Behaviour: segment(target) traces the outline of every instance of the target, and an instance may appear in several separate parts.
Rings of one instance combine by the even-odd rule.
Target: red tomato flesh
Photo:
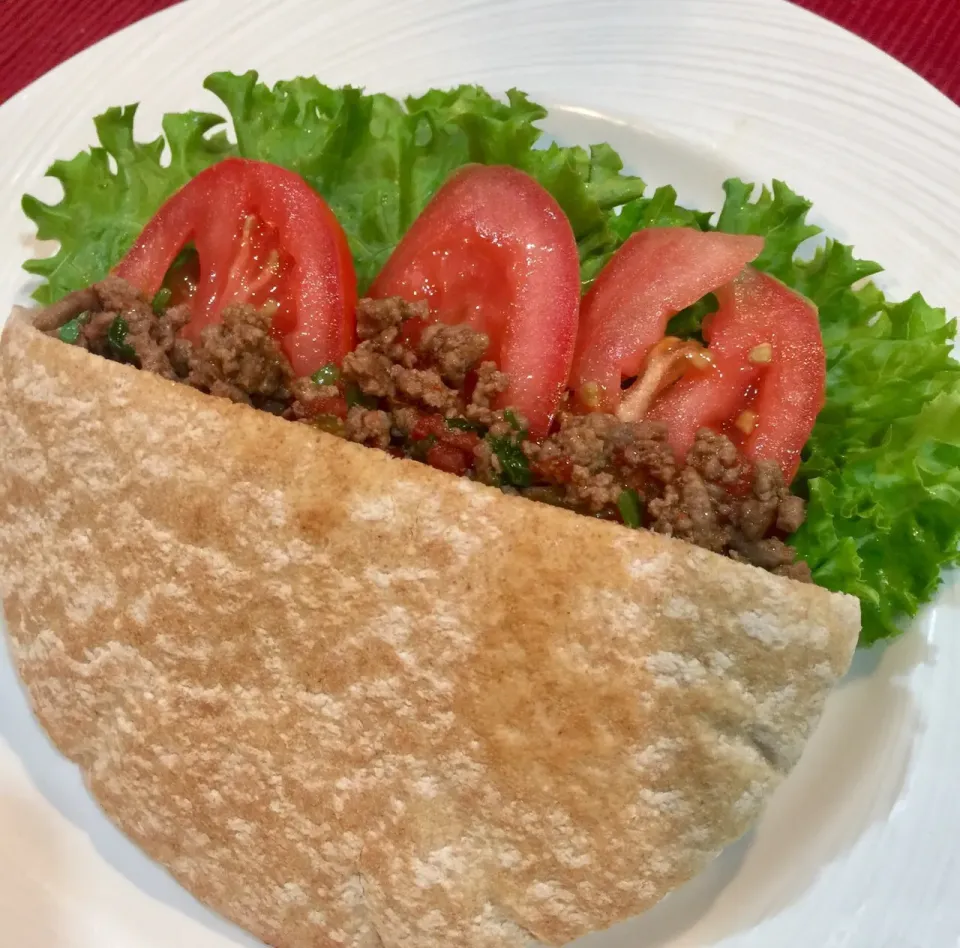
[[[429,439],[433,442],[427,449],[424,458],[427,464],[441,470],[461,476],[466,474],[474,462],[474,450],[480,443],[480,437],[474,432],[449,426],[443,416],[433,413],[421,413],[410,432],[410,439],[414,444]]]
[[[640,230],[627,240],[602,271],[581,304],[579,333],[571,380],[578,404],[582,409],[615,412],[620,404],[622,380],[638,375],[651,349],[663,338],[670,318],[737,276],[762,250],[764,242],[762,237],[699,231],[691,228],[669,227]]]
[[[307,418],[314,418],[324,415],[334,417],[345,421],[349,410],[346,400],[339,387],[337,387],[334,394],[326,394],[318,385],[317,394],[310,396],[300,395],[300,403],[304,410]]]
[[[399,296],[409,300],[427,299],[432,317],[447,324],[466,323],[491,337],[489,356],[510,378],[509,388],[500,396],[498,407],[513,407],[527,417],[532,437],[545,435],[566,387],[576,340],[580,284],[578,254],[572,228],[556,201],[533,178],[514,168],[497,166],[467,166],[448,180],[412,225],[371,287],[371,298]]]
[[[531,464],[531,471],[541,480],[555,484],[568,484],[573,478],[573,460],[569,457],[560,457],[536,461]]]
[[[307,375],[329,362],[339,362],[354,345],[355,330],[356,279],[346,237],[328,205],[298,175],[266,162],[231,158],[207,168],[166,201],[113,272],[151,297],[159,290],[176,256],[191,241],[197,254],[195,284],[178,278],[178,297],[191,288],[192,318],[183,335],[195,341],[203,327],[219,320],[223,308],[232,303],[273,304],[278,308],[272,326],[297,374]]]
[[[439,443],[427,449],[426,458],[427,464],[440,470],[460,476],[465,475],[469,469],[473,460],[472,456],[447,444]]]
[[[728,434],[748,460],[768,459],[778,463],[788,482],[794,478],[803,450],[825,398],[826,359],[816,308],[807,300],[768,275],[749,267],[740,278],[718,291],[720,307],[703,330],[713,368],[689,373],[655,400],[647,418],[667,423],[671,444],[678,458],[685,458],[699,428],[706,427]]]
[[[438,414],[422,413],[410,432],[410,437],[415,441],[421,440],[431,437],[444,444],[470,454],[480,443],[481,438],[474,432],[449,426],[444,418]]]

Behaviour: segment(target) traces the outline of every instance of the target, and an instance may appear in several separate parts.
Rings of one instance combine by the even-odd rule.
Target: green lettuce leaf
[[[163,201],[205,167],[236,151],[222,133],[207,134],[225,121],[219,116],[196,112],[166,115],[163,122],[164,136],[147,143],[137,143],[132,135],[136,106],[112,108],[94,120],[100,144],[68,161],[56,161],[46,173],[61,183],[64,198],[50,206],[27,194],[22,201],[23,211],[35,222],[39,239],[59,241],[60,247],[54,256],[26,261],[25,270],[46,279],[33,296],[46,305],[68,293],[102,278],[122,256]],[[167,165],[161,161],[167,143],[171,157]]]
[[[862,645],[900,633],[900,617],[913,615],[936,592],[943,569],[957,563],[960,538],[960,366],[951,355],[956,324],[917,295],[900,304],[891,304],[875,285],[860,282],[881,270],[877,263],[856,259],[850,247],[828,239],[808,260],[797,249],[819,231],[805,221],[810,204],[778,181],[751,203],[752,187],[734,179],[725,184],[727,199],[716,223],[719,230],[764,235],[767,245],[757,264],[817,304],[827,355],[827,399],[807,446],[794,488],[808,497],[807,521],[792,540],[822,586],[859,596],[863,614]]]
[[[898,305],[888,301],[876,286],[862,282],[881,269],[877,264],[856,259],[850,247],[828,239],[810,256],[802,248],[819,230],[806,221],[811,204],[777,180],[760,190],[736,178],[725,183],[725,203],[717,216],[679,206],[674,188],[662,187],[647,196],[641,179],[624,174],[621,159],[607,144],[588,148],[541,145],[538,124],[547,112],[515,89],[503,101],[474,86],[434,91],[402,101],[349,87],[333,89],[310,77],[265,86],[253,73],[215,73],[204,83],[223,103],[232,125],[233,139],[225,135],[223,116],[194,112],[167,114],[162,136],[143,144],[134,138],[135,106],[111,109],[94,120],[100,144],[48,170],[63,186],[63,198],[52,206],[26,195],[22,204],[42,238],[60,242],[56,255],[26,262],[26,270],[45,278],[35,297],[45,304],[103,277],[121,257],[162,202],[200,170],[232,154],[266,160],[298,172],[329,202],[347,233],[362,289],[370,282],[415,217],[453,170],[468,162],[507,163],[534,175],[554,196],[570,220],[578,241],[583,285],[586,289],[622,242],[641,228],[683,226],[763,235],[766,248],[756,264],[811,299],[819,310],[828,361],[827,402],[805,451],[795,487],[808,498],[808,519],[793,540],[823,586],[857,595],[863,604],[863,644],[898,634],[900,617],[912,614],[935,593],[943,568],[957,563],[960,534],[960,367],[950,354],[956,325],[917,295]],[[715,301],[710,296],[671,321],[672,333],[695,336]]]
[[[917,295],[900,304],[891,304],[874,284],[860,284],[882,269],[877,263],[857,259],[850,247],[829,239],[808,258],[799,249],[820,230],[806,221],[811,204],[777,180],[753,199],[754,186],[734,178],[724,184],[726,199],[715,223],[677,206],[673,189],[660,188],[653,197],[627,203],[613,228],[619,243],[643,227],[680,225],[764,236],[766,248],[754,264],[808,297],[818,308],[828,362],[826,402],[805,451],[794,489],[808,498],[807,521],[792,540],[821,586],[859,596],[863,614],[862,645],[899,634],[902,616],[912,616],[935,594],[943,569],[960,561],[960,367],[951,354],[956,324]],[[673,318],[668,331],[682,335],[697,334],[702,318],[716,306],[710,297]]]
[[[774,181],[770,190],[764,185],[756,201],[749,201],[755,187],[738,179],[730,179],[724,183],[725,201],[716,224],[716,229],[730,233],[759,235],[765,238],[764,250],[753,265],[791,285],[794,274],[794,256],[802,243],[819,233],[819,228],[806,223],[806,216],[811,206],[810,202],[791,191],[783,182]]]
[[[900,615],[913,615],[936,592],[942,568],[956,563],[960,529],[960,367],[950,356],[956,323],[946,321],[944,311],[929,307],[919,294],[898,305],[888,303],[872,285],[859,292],[847,288],[821,309],[825,335],[835,340],[828,348],[827,402],[807,446],[799,478],[809,489],[808,521],[793,540],[823,586],[859,594],[863,604],[863,643],[897,634]],[[839,322],[847,327],[841,336]]]
[[[469,162],[510,164],[531,173],[554,195],[574,227],[585,264],[616,243],[608,228],[618,206],[644,193],[642,180],[622,174],[622,163],[610,146],[534,148],[542,134],[536,124],[547,112],[514,89],[503,102],[477,87],[465,86],[449,91],[434,90],[402,102],[383,94],[368,95],[355,88],[332,89],[313,78],[300,78],[267,87],[250,71],[243,75],[215,73],[204,84],[222,101],[232,121],[235,146],[220,132],[208,134],[225,120],[207,113],[168,114],[162,124],[172,160],[163,163],[164,137],[140,144],[133,137],[134,106],[110,110],[95,120],[100,144],[70,161],[55,163],[47,172],[61,182],[65,196],[52,206],[27,195],[22,202],[25,213],[37,224],[39,237],[61,242],[56,256],[27,262],[26,269],[47,279],[35,296],[44,304],[103,276],[119,260],[163,200],[203,168],[230,154],[272,162],[299,173],[328,201],[347,233],[362,290],[368,285],[408,227],[453,170]]]

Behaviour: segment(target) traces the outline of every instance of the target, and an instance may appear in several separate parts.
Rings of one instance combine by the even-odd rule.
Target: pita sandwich
[[[860,628],[857,600],[763,571],[673,539],[538,504],[216,398],[61,343],[34,329],[29,312],[18,311],[2,336],[0,576],[12,653],[37,715],[59,749],[79,766],[91,791],[112,820],[196,896],[274,947],[505,948],[535,940],[558,945],[642,912],[693,875],[756,820],[766,800],[797,761],[832,687],[848,668]]]

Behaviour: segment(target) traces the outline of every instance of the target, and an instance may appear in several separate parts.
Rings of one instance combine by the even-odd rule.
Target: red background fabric
[[[174,0],[81,0],[0,0],[0,35],[5,39],[0,53],[0,102],[4,101],[55,65],[104,37],[149,14],[173,4]],[[960,5],[957,0],[796,0],[801,5],[820,14],[866,38],[918,72],[956,102],[960,103]]]

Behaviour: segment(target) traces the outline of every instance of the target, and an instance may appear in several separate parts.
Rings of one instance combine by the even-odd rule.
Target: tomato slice
[[[669,318],[731,280],[762,251],[763,237],[698,231],[689,227],[648,228],[632,235],[605,266],[581,304],[579,333],[571,381],[579,408],[615,412],[620,404],[622,380],[638,375],[652,348],[663,338]]]
[[[408,300],[427,299],[433,317],[448,324],[467,323],[491,337],[490,356],[510,378],[509,388],[499,397],[498,407],[513,407],[527,417],[533,437],[545,435],[566,387],[576,339],[580,288],[578,253],[571,226],[556,201],[533,178],[515,168],[499,166],[467,166],[447,181],[412,225],[373,284],[369,294],[377,299],[398,295]]]
[[[328,205],[300,176],[269,163],[231,157],[203,171],[166,201],[113,271],[151,297],[159,290],[176,256],[191,241],[196,249],[198,270],[191,300],[192,318],[183,335],[196,341],[203,327],[218,320],[223,307],[231,303],[276,304],[273,328],[298,375],[305,375],[330,362],[339,362],[355,343],[356,277],[345,235]]]
[[[788,482],[795,476],[801,455],[825,398],[826,360],[816,307],[769,275],[748,268],[737,280],[718,291],[720,307],[704,327],[712,368],[687,374],[655,401],[647,417],[667,423],[672,446],[678,457],[685,457],[699,428],[708,427],[729,435],[749,460],[769,459],[778,463]]]

